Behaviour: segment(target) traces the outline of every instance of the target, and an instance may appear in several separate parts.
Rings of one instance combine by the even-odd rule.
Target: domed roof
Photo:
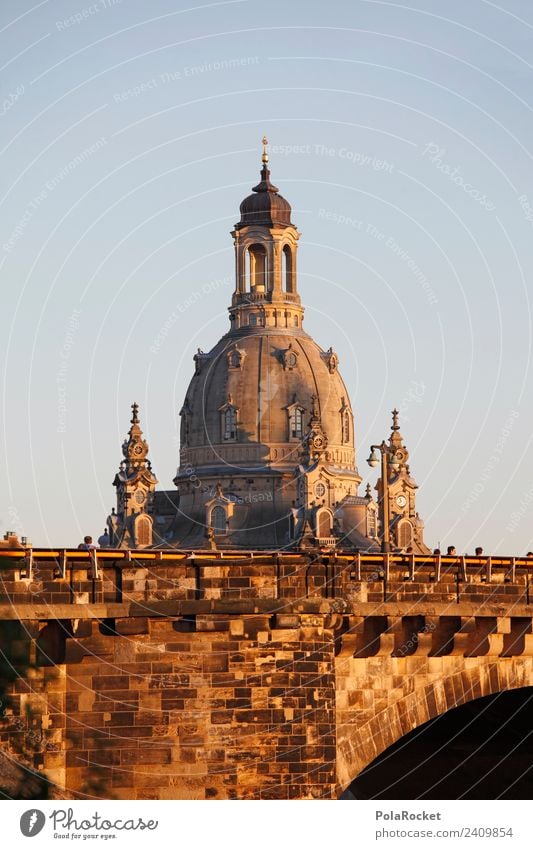
[[[236,225],[236,229],[255,224],[267,226],[291,226],[291,207],[289,203],[279,192],[278,188],[270,182],[270,171],[268,167],[268,156],[266,148],[268,141],[264,136],[263,141],[264,146],[262,159],[263,165],[260,174],[261,180],[252,190],[253,194],[246,197],[240,204],[241,221]]]
[[[278,190],[270,181],[270,172],[265,166],[261,172],[261,181],[252,190],[255,194],[248,195],[240,204],[241,221],[236,225],[237,229],[253,224],[257,224],[269,226],[291,226],[291,207],[288,201],[280,194]]]
[[[233,469],[282,465],[295,466],[304,460],[303,436],[296,437],[291,432],[291,412],[299,409],[303,431],[307,433],[313,413],[318,412],[321,428],[327,439],[326,461],[347,470],[355,470],[353,421],[348,393],[338,370],[336,354],[330,349],[324,352],[304,330],[255,328],[243,331],[232,331],[222,338],[209,353],[199,352],[195,358],[197,370],[189,386],[182,412],[188,419],[185,457],[194,454],[194,466],[219,466],[225,474],[234,472],[227,467],[229,458]],[[223,415],[230,406],[235,410],[236,432],[233,441],[225,441]]]

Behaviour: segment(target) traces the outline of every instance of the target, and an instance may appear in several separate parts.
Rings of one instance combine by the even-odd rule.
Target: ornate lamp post
[[[380,517],[382,525],[382,539],[381,550],[385,553],[390,552],[390,515],[389,492],[388,471],[389,465],[394,471],[398,471],[400,467],[400,462],[395,453],[393,448],[384,441],[378,445],[370,445],[371,453],[367,461],[371,467],[375,467],[379,463],[379,458],[376,452],[380,450],[381,456],[381,483]]]

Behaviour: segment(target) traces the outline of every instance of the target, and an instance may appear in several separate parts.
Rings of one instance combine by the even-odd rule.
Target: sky
[[[471,553],[477,544],[493,554],[519,555],[533,548],[531,297],[533,226],[533,6],[526,0],[417,0],[334,0],[324,3],[235,0],[207,3],[170,0],[43,0],[2,0],[0,7],[0,211],[1,373],[0,534],[12,529],[40,546],[76,545],[85,534],[100,535],[115,498],[113,480],[135,400],[160,486],[171,489],[178,462],[179,415],[198,346],[208,351],[229,327],[227,311],[234,281],[232,231],[241,201],[258,179],[262,135],[269,136],[272,179],[290,203],[300,233],[298,285],[306,311],[304,327],[325,350],[333,344],[354,410],[359,471],[373,484],[377,474],[366,465],[370,444],[387,437],[395,405],[419,490],[416,506],[426,523],[425,540],[431,546],[455,544],[459,553]]]

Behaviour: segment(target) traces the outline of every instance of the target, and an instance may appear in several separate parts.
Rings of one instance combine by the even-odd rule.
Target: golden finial
[[[263,148],[262,161],[264,165],[268,165],[267,164],[269,160],[267,149],[268,142],[268,138],[264,135],[262,139]]]

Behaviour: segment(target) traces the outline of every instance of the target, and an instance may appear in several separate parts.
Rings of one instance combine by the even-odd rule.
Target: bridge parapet
[[[63,549],[2,550],[0,561],[0,603],[23,603],[30,598],[49,604],[168,600],[230,599],[278,599],[293,600],[312,597],[343,598],[352,603],[403,600],[419,601],[425,597],[438,601],[483,603],[487,598],[498,598],[506,603],[522,602],[529,604],[533,558],[495,557],[457,557],[332,553],[326,554],[307,554],[287,552],[240,552],[99,550],[95,552]]]

